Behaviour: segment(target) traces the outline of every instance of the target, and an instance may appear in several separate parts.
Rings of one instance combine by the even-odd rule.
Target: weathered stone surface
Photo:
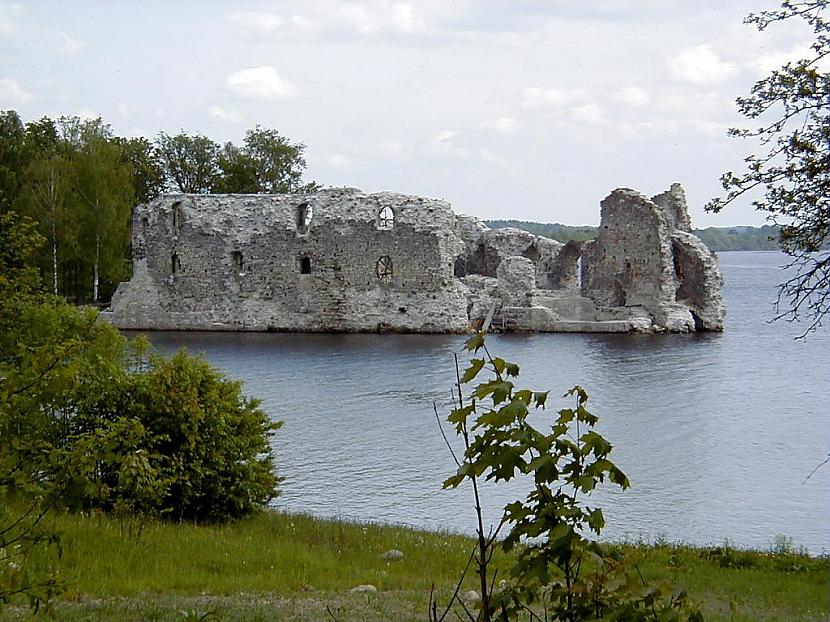
[[[120,285],[112,303],[112,321],[121,328],[228,330],[456,332],[468,329],[465,289],[453,275],[454,261],[464,247],[454,232],[455,216],[447,202],[391,193],[365,194],[353,189],[323,190],[313,195],[175,195],[162,197],[134,211],[134,276],[130,282]],[[394,218],[391,222],[384,219],[389,209]]]
[[[724,313],[720,292],[722,281],[715,256],[692,234],[683,191],[677,183],[651,200],[630,189],[617,189],[601,202],[602,220],[597,238],[589,242],[558,242],[515,229],[491,230],[473,217],[454,214],[446,202],[393,193],[366,194],[353,188],[331,189],[304,195],[169,195],[134,210],[132,281],[120,285],[107,315],[120,328],[189,330],[462,332],[492,321],[493,329],[565,332],[640,332],[722,330]]]
[[[582,294],[591,298],[599,308],[618,308],[641,307],[653,318],[653,329],[680,332],[699,330],[722,330],[724,313],[720,292],[722,280],[715,257],[698,238],[687,232],[691,228],[682,187],[675,183],[669,192],[657,195],[652,201],[630,189],[617,189],[601,202],[601,222],[598,237],[585,245],[582,258]]]
[[[497,276],[503,306],[512,307],[533,307],[533,297],[536,289],[535,272],[535,266],[529,258],[518,256],[511,256],[506,258],[498,265]]]
[[[651,201],[661,208],[668,223],[670,228],[690,233],[692,229],[685,196],[685,192],[680,184],[674,182],[669,190],[665,192],[652,197]]]
[[[466,252],[456,263],[455,276],[464,276],[474,274],[495,277],[499,266],[507,257],[520,256],[530,259],[533,263],[540,287],[548,286],[548,274],[556,264],[556,259],[563,245],[557,241],[514,228],[491,229],[487,228],[480,232],[477,238],[468,237],[465,246]],[[466,230],[471,231],[469,225]]]
[[[723,279],[719,270],[715,254],[706,247],[700,239],[692,234],[677,230],[672,233],[675,273],[679,283],[676,292],[676,300],[690,307],[695,324],[695,330],[718,331],[723,329],[725,314],[721,293]]]

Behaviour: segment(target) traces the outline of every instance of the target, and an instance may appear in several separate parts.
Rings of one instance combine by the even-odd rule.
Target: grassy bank
[[[195,620],[211,611],[206,620],[332,620],[327,607],[338,620],[426,620],[428,592],[433,582],[445,601],[468,557],[472,542],[462,536],[425,532],[391,526],[364,525],[316,519],[304,516],[267,513],[227,526],[200,526],[151,523],[144,526],[140,538],[130,537],[126,526],[107,516],[57,515],[49,519],[55,530],[62,534],[62,572],[70,588],[54,605],[54,616],[61,620]],[[767,553],[714,549],[706,550],[672,545],[627,547],[637,556],[646,579],[666,579],[686,590],[705,612],[707,620],[826,620],[830,609],[828,559],[815,559],[783,551]],[[0,620],[24,619],[30,614],[21,605],[0,610]],[[350,593],[350,587],[372,583],[379,591],[375,594]],[[381,555],[392,548],[404,552],[403,560],[385,560]]]

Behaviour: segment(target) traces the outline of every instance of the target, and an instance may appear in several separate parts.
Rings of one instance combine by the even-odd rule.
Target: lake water
[[[730,542],[744,547],[767,548],[781,534],[817,553],[830,549],[830,464],[803,481],[830,450],[830,331],[824,328],[802,340],[795,340],[805,327],[781,322],[768,324],[785,257],[779,253],[731,252],[720,254],[728,316],[724,334],[680,335],[594,335],[558,334],[490,335],[488,345],[493,354],[521,364],[520,386],[551,391],[549,416],[567,403],[554,398],[578,383],[590,393],[589,409],[600,417],[599,431],[616,446],[611,456],[629,477],[633,486],[625,492],[599,491],[591,500],[604,508],[607,524],[602,536],[611,539],[664,539],[700,544]],[[463,336],[180,333],[149,333],[150,340],[164,352],[183,346],[200,353],[231,377],[244,380],[246,394],[260,398],[269,415],[286,423],[273,440],[279,474],[286,478],[274,507],[293,512],[468,532],[475,528],[470,490],[444,491],[440,484],[455,468],[438,428],[432,405],[445,417],[454,376],[453,352],[458,352],[464,364]],[[496,522],[505,503],[524,496],[526,483],[484,487],[487,520]]]

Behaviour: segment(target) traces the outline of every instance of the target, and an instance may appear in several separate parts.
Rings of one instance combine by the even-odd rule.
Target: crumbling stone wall
[[[670,190],[649,199],[630,189],[617,189],[601,202],[601,222],[598,237],[584,246],[582,266],[582,293],[593,300],[600,308],[641,307],[652,317],[655,328],[681,332],[699,330],[722,330],[725,313],[720,295],[722,280],[715,257],[700,240],[690,233],[691,226],[683,189],[679,184],[673,184]]]
[[[230,330],[453,332],[467,329],[464,288],[453,276],[453,263],[462,246],[453,232],[455,216],[447,203],[392,193],[364,194],[355,190],[325,190],[312,195],[179,195],[162,197],[134,211],[134,277],[130,283],[120,285],[112,304],[113,321],[122,328]],[[382,217],[392,210],[392,223]]]
[[[722,281],[715,256],[692,234],[683,189],[677,184],[651,200],[630,189],[617,189],[601,202],[601,225],[595,241],[561,243],[517,229],[491,230],[475,218],[454,214],[446,202],[392,193],[367,194],[355,189],[329,189],[308,195],[169,195],[133,210],[133,280],[118,287],[108,316],[120,328],[185,330],[462,332],[493,320],[493,327],[512,330],[604,332],[722,330],[724,313],[720,292]]]
[[[485,227],[474,237],[468,237],[464,253],[456,260],[455,275],[461,277],[474,274],[496,278],[499,265],[509,257],[520,256],[529,259],[533,264],[538,287],[549,287],[549,273],[556,269],[558,255],[563,246],[560,242],[515,228],[490,229]],[[472,229],[468,225],[467,232]]]
[[[584,242],[576,240],[571,240],[566,243],[548,266],[544,274],[544,280],[541,279],[540,287],[553,290],[579,290],[581,286],[580,261],[583,253]]]
[[[678,284],[675,296],[676,301],[684,303],[690,308],[695,324],[695,330],[702,331],[722,330],[725,314],[721,294],[723,280],[718,268],[716,255],[706,247],[699,238],[683,231],[673,231],[672,242],[675,273]]]
[[[585,245],[582,267],[582,292],[603,307],[643,306],[659,316],[660,301],[673,299],[675,290],[669,228],[661,209],[642,195],[630,189],[617,189],[601,202],[601,222],[597,238]]]

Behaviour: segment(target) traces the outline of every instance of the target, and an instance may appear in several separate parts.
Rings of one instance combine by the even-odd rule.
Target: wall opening
[[[393,229],[394,225],[395,217],[395,213],[390,207],[386,206],[378,212],[378,218],[377,225],[379,229]]]
[[[179,255],[175,251],[171,256],[171,275],[176,275],[181,269],[181,263]]]
[[[233,251],[231,255],[233,267],[236,272],[240,274],[244,272],[244,259],[243,254],[239,251]]]
[[[384,255],[379,258],[376,263],[376,276],[382,281],[386,282],[390,281],[394,273],[393,263],[391,257],[387,255]]]
[[[300,274],[311,274],[311,261],[309,257],[305,256],[300,258],[299,262],[300,266]]]
[[[175,236],[180,233],[183,223],[183,212],[181,206],[181,201],[177,201],[172,204],[172,223]]]
[[[307,203],[303,203],[298,206],[296,212],[296,225],[299,232],[306,232],[310,226],[313,214],[313,209],[311,205]]]

